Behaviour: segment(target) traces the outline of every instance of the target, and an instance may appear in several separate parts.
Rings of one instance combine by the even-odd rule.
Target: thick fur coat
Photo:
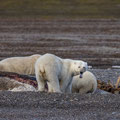
[[[97,87],[97,82],[96,78],[94,74],[88,71],[87,71],[83,73],[83,77],[81,78],[80,79],[79,75],[73,77],[72,86],[72,92],[75,93],[85,94],[86,93],[94,93],[96,91]]]
[[[34,75],[35,74],[35,70],[34,66],[36,61],[41,55],[37,54],[33,55],[24,57],[15,57],[7,58],[1,61],[0,62],[0,71],[8,72],[12,72],[20,74],[30,75]]]
[[[71,92],[72,82],[72,77],[81,73],[81,74],[86,71],[87,67],[87,63],[80,60],[63,59],[52,54],[46,54],[42,56],[36,61],[35,68],[35,72],[38,85],[38,90],[41,91],[45,91],[45,85],[47,81],[48,87],[48,92],[66,92],[70,93]]]

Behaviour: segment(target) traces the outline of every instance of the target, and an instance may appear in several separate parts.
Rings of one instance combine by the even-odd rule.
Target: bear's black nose
[[[83,73],[84,72],[80,72],[81,76]]]
[[[80,78],[82,78],[83,72],[80,72]]]

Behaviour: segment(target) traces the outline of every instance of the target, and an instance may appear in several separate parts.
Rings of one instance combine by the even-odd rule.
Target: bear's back
[[[42,55],[39,59],[38,57],[37,63],[40,63],[50,65],[58,63],[59,65],[60,58],[52,54],[47,53],[47,54]]]
[[[74,77],[73,78],[73,85],[75,85],[75,87],[79,88],[84,86],[88,86],[94,84],[96,81],[96,77],[93,75],[94,74],[88,71],[84,72],[84,73],[82,78],[78,77],[80,76],[78,75]]]
[[[0,62],[0,71],[13,72],[15,72],[21,74],[34,74],[34,67],[36,60],[42,55],[36,54],[34,55],[22,57],[15,57],[7,58],[1,61]]]

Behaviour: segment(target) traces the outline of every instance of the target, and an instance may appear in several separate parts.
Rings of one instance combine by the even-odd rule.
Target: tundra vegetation
[[[18,0],[1,0],[0,3],[0,17],[22,17],[39,17],[47,19],[56,18],[73,18],[71,19],[78,18],[120,18],[120,0],[81,0],[63,0],[65,1],[57,0]]]

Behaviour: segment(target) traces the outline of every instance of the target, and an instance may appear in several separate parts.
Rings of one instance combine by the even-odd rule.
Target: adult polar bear
[[[52,54],[45,54],[38,59],[35,64],[35,72],[38,85],[38,90],[41,91],[45,91],[45,85],[47,81],[48,87],[48,92],[71,92],[72,82],[72,77],[81,73],[81,74],[86,71],[87,67],[87,63],[79,60],[63,59]]]
[[[15,57],[7,58],[1,61],[0,62],[0,71],[9,72],[14,72],[20,74],[31,75],[35,75],[35,68],[34,67],[36,60],[42,55],[36,54],[33,55],[24,57]]]
[[[94,93],[96,91],[97,87],[97,82],[96,78],[93,73],[92,73],[88,71],[86,71],[86,73],[85,71],[81,79],[78,75],[73,77],[72,84],[72,93],[78,93],[82,94],[89,93]]]

